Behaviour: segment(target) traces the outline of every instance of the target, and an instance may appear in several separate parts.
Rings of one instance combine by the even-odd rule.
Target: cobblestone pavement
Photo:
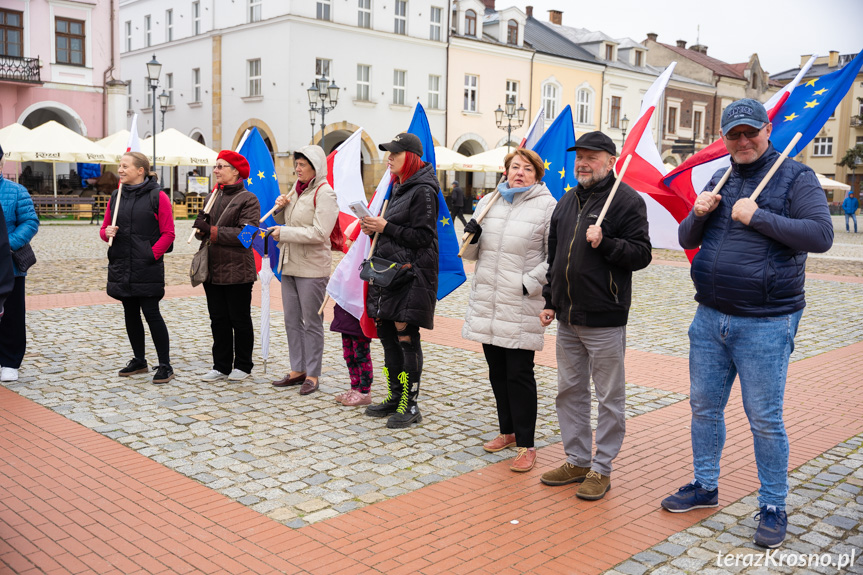
[[[863,573],[863,561],[857,561],[863,551],[863,435],[858,435],[794,470],[789,476],[788,517],[788,538],[779,550],[769,552],[775,562],[766,563],[765,550],[751,542],[757,524],[753,514],[758,512],[757,492],[723,508],[708,519],[673,536],[607,571],[605,575],[681,575],[688,573],[711,575],[783,573],[812,574]],[[818,556],[818,564],[806,569],[799,556]],[[844,568],[839,569],[840,554],[846,556]],[[853,552],[856,565],[847,565]]]

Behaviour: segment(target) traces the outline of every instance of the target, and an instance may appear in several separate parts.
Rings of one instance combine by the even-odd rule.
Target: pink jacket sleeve
[[[108,241],[108,237],[106,236],[105,231],[106,227],[111,226],[112,214],[112,209],[111,204],[109,200],[105,210],[103,221],[99,233],[102,240],[106,242]]]
[[[161,235],[159,239],[153,246],[153,253],[156,260],[162,257],[173,242],[175,238],[175,231],[172,207],[170,200],[164,192],[160,192],[159,207],[158,213],[159,227]]]

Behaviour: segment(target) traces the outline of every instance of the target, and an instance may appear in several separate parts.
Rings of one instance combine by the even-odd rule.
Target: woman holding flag
[[[144,328],[141,318],[142,312],[149,326],[159,361],[153,380],[153,384],[164,384],[175,377],[170,362],[170,344],[168,330],[159,310],[159,302],[165,294],[164,256],[172,245],[175,237],[173,214],[169,198],[159,187],[156,174],[151,172],[148,158],[139,152],[127,152],[121,158],[118,172],[121,188],[113,193],[107,206],[100,234],[103,241],[113,240],[108,250],[109,260],[107,294],[123,303],[126,328],[134,356],[120,372],[118,376],[128,376],[148,372],[148,366],[145,356]],[[116,205],[116,225],[112,225]]]
[[[362,218],[362,232],[370,235],[379,234],[374,256],[398,264],[410,264],[413,277],[394,289],[369,284],[366,305],[368,317],[376,319],[377,332],[384,350],[385,366],[383,371],[388,387],[388,394],[382,403],[367,407],[366,414],[373,417],[388,417],[387,428],[403,428],[422,421],[417,402],[423,361],[419,328],[432,329],[438,282],[438,240],[437,236],[438,186],[433,165],[422,161],[423,148],[419,137],[409,133],[396,135],[392,142],[379,145],[380,150],[389,151],[388,166],[392,175],[392,191],[382,216]]]
[[[287,195],[280,195],[276,200],[277,211],[273,217],[279,225],[272,228],[272,236],[280,248],[279,265],[286,334],[288,341],[291,370],[283,379],[272,383],[278,387],[302,384],[299,393],[306,396],[318,390],[324,344],[323,316],[319,313],[332,267],[331,243],[330,238],[339,214],[339,208],[335,192],[327,181],[327,159],[323,149],[316,145],[308,145],[294,153],[294,164],[297,180]]]

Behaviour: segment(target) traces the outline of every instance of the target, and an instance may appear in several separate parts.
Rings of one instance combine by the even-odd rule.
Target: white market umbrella
[[[115,160],[115,163],[119,164],[121,157],[126,151],[129,144],[130,130],[123,129],[97,141],[96,144],[102,147],[108,154],[110,158]]]
[[[455,163],[460,162],[469,162],[468,157],[443,146],[435,146],[434,151],[435,151],[436,167],[438,172],[443,171],[452,170]]]
[[[217,159],[218,153],[175,129],[170,128],[155,135],[156,141],[156,151],[157,157],[154,163],[158,166],[215,166]],[[141,150],[152,162],[153,136],[141,141]]]
[[[264,373],[267,374],[267,363],[269,351],[270,329],[270,290],[269,286],[270,282],[274,276],[271,266],[269,256],[267,255],[261,258],[261,269],[258,275],[261,281],[261,352],[264,365]],[[269,238],[264,238],[265,249],[268,244]]]
[[[21,164],[19,160],[15,159],[15,151],[20,142],[27,138],[31,130],[18,123],[13,123],[0,129],[0,146],[4,150],[5,156],[8,160]]]
[[[503,146],[468,157],[463,162],[455,162],[452,169],[459,171],[490,172],[504,172],[504,157],[515,148]]]
[[[821,174],[816,173],[818,180],[820,186],[825,190],[834,190],[847,191],[851,189],[851,186],[829,178]]]

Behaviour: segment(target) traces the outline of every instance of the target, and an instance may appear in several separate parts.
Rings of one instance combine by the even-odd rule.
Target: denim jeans
[[[720,460],[726,437],[724,412],[734,380],[739,373],[743,405],[753,434],[755,456],[760,484],[759,504],[784,509],[787,492],[787,477],[789,448],[783,420],[783,407],[787,368],[802,310],[788,315],[762,318],[726,315],[706,305],[699,305],[689,330],[691,391],[690,400],[692,412],[691,437],[696,479],[708,490],[717,489],[720,472]]]
[[[854,233],[857,233],[857,223],[856,214],[853,214],[845,213],[845,221],[846,231],[850,231],[849,226],[849,218],[853,219],[854,225]]]

